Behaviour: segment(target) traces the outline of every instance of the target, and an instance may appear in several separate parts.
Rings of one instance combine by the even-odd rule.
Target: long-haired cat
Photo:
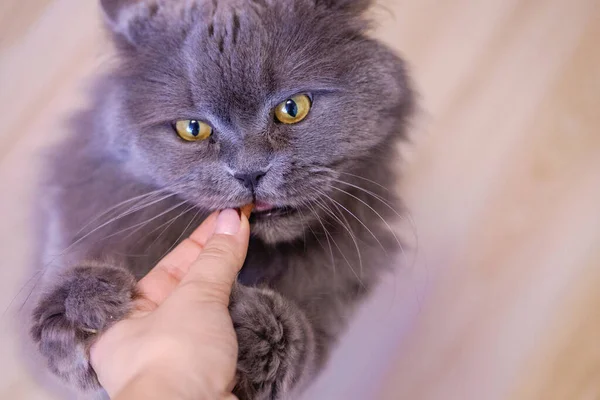
[[[239,341],[238,382],[234,392],[241,399],[286,399],[301,391],[323,364],[356,305],[374,285],[383,269],[392,266],[399,245],[390,227],[399,205],[392,191],[396,178],[397,142],[403,138],[405,122],[411,110],[412,98],[403,63],[392,51],[367,35],[366,12],[371,0],[101,0],[102,6],[113,38],[118,62],[98,83],[92,107],[79,115],[70,135],[55,151],[48,165],[49,177],[42,189],[45,221],[39,262],[45,269],[33,316],[32,335],[40,354],[46,359],[50,371],[74,388],[102,396],[103,392],[88,361],[88,350],[96,335],[129,312],[136,281],[212,211],[255,203],[257,207],[252,220],[252,236],[248,257],[232,295],[230,310]]]

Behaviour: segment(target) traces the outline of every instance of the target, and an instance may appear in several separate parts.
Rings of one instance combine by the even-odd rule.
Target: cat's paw
[[[100,388],[97,378],[89,362],[89,349],[96,337],[97,333],[107,328],[113,323],[125,317],[130,310],[134,296],[136,280],[127,270],[110,266],[90,264],[73,268],[61,277],[59,284],[41,298],[34,311],[31,333],[42,355],[46,358],[50,370],[68,384],[82,390],[94,390]]]
[[[271,290],[243,287],[239,287],[235,290],[230,309],[239,344],[237,383],[234,393],[242,400],[286,399],[294,387],[303,379],[312,374],[315,346],[312,328],[302,311],[295,305]]]

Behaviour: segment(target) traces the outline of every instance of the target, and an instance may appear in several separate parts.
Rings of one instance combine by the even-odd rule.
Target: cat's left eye
[[[295,124],[300,122],[306,118],[312,106],[312,100],[307,94],[299,94],[279,104],[275,109],[275,118],[280,122],[286,124]]]
[[[183,139],[191,142],[196,141],[200,141],[208,139],[212,134],[212,127],[204,122],[197,120],[180,120],[175,122],[174,127],[178,135]]]

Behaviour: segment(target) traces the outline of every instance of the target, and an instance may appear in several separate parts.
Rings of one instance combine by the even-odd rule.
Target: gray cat
[[[92,108],[77,116],[71,136],[54,151],[43,190],[45,220],[40,261],[45,270],[33,317],[32,337],[52,372],[74,388],[102,395],[103,392],[88,361],[88,349],[98,333],[127,314],[136,295],[134,285],[165,254],[214,210],[256,203],[249,254],[232,295],[230,309],[239,341],[238,383],[234,392],[241,399],[284,399],[296,396],[320,369],[356,305],[363,299],[384,269],[392,266],[399,245],[390,227],[400,203],[386,187],[394,187],[398,144],[414,103],[403,63],[393,52],[366,34],[368,24],[365,15],[371,0],[101,0],[118,56],[111,72],[99,79]]]

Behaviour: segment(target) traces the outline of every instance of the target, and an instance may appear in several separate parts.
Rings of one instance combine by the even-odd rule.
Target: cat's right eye
[[[180,120],[175,122],[174,128],[179,136],[183,139],[191,142],[196,141],[200,141],[208,139],[212,134],[212,127],[204,122],[197,120]]]

